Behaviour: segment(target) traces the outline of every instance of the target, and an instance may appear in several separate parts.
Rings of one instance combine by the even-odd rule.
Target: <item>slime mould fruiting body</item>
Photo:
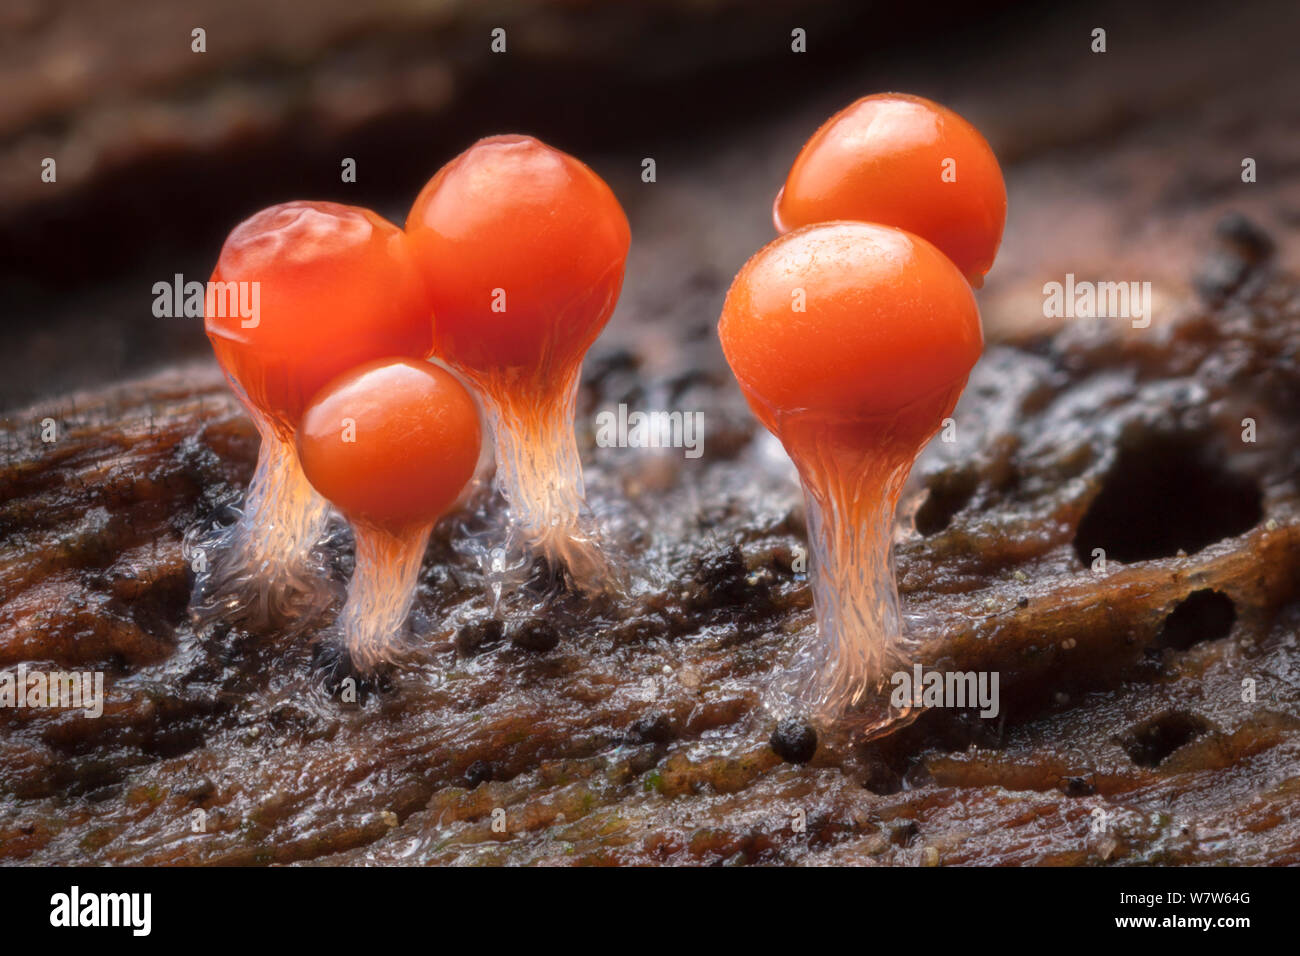
[[[846,708],[857,711],[864,728],[882,726],[903,715],[874,712],[870,695],[888,672],[908,663],[891,554],[893,515],[899,495],[916,455],[952,410],[983,345],[978,311],[969,285],[950,260],[926,240],[892,227],[866,223],[836,222],[802,227],[768,244],[746,263],[729,289],[718,327],[724,353],[755,415],[782,443],[798,469],[805,493],[818,635],[774,686],[775,707],[830,722]]]
[[[585,503],[582,471],[574,434],[574,408],[583,357],[609,320],[619,296],[630,239],[628,221],[615,195],[599,176],[578,160],[526,136],[495,136],[480,141],[438,171],[415,200],[405,226],[432,294],[436,354],[466,379],[482,399],[494,438],[497,486],[508,504],[512,541],[505,553],[541,554],[587,591],[618,590],[622,576],[620,562],[610,555]]]
[[[315,488],[348,518],[356,538],[356,561],[340,623],[344,643],[355,666],[365,673],[400,656],[400,634],[414,595],[417,575],[434,523],[454,505],[473,476],[480,452],[480,423],[473,399],[451,373],[428,362],[379,360],[349,371],[330,382],[314,397],[299,426],[297,445],[304,472]]]
[[[312,395],[332,378],[364,362],[391,356],[425,358],[433,348],[426,288],[400,229],[368,210],[327,202],[291,202],[264,209],[238,225],[227,238],[212,276],[205,325],[216,358],[261,433],[259,461],[236,524],[207,535],[194,544],[204,555],[190,607],[199,620],[246,620],[260,627],[307,615],[321,589],[312,572],[309,554],[325,528],[329,508],[304,478],[294,445],[294,433]],[[257,314],[247,318],[225,305],[223,291],[256,282],[259,305]]]

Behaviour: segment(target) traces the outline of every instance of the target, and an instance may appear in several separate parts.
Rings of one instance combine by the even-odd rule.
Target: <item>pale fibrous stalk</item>
[[[769,705],[783,712],[796,712],[825,726],[843,727],[864,738],[890,731],[915,716],[912,709],[890,707],[888,685],[893,672],[909,668],[917,645],[904,632],[893,558],[892,540],[894,510],[920,443],[913,444],[894,421],[830,423],[788,415],[780,422],[780,436],[799,468],[806,503],[810,574],[817,625],[816,639],[798,648],[790,664],[772,685]]]
[[[369,673],[381,664],[395,662],[404,655],[404,629],[407,616],[413,603],[418,576],[434,523],[413,526],[399,531],[358,522],[354,524],[356,554],[354,571],[348,585],[346,602],[340,616],[339,625],[353,664],[362,673]]]
[[[611,558],[585,497],[583,474],[574,432],[574,415],[581,366],[575,364],[545,381],[542,377],[518,378],[502,372],[482,373],[464,372],[481,395],[494,439],[496,463],[495,483],[508,504],[510,529],[505,551],[511,557],[521,552],[543,555],[554,569],[564,568],[575,585],[586,591],[621,590],[625,585],[621,566]]]
[[[186,557],[196,575],[190,606],[191,615],[200,623],[226,622],[262,626],[297,622],[312,617],[325,601],[318,572],[312,567],[311,552],[324,533],[331,506],[315,492],[304,475],[292,440],[254,413],[261,439],[256,470],[246,492],[241,512],[235,524],[213,531],[194,529],[186,540]]]

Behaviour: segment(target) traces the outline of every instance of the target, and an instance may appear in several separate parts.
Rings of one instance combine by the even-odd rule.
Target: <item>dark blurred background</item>
[[[435,169],[482,134],[529,132],[586,160],[609,180],[629,211],[636,243],[622,313],[652,320],[655,289],[682,283],[681,269],[699,269],[709,301],[718,299],[742,258],[771,237],[767,206],[795,152],[821,119],[858,96],[888,88],[923,93],[957,108],[984,129],[1006,167],[1013,192],[1003,276],[1028,275],[1049,222],[1079,247],[1142,231],[1141,219],[1061,220],[1046,205],[1086,185],[1090,196],[1106,195],[1103,173],[1078,173],[1078,150],[1097,150],[1137,125],[1173,131],[1146,146],[1145,194],[1158,206],[1218,202],[1213,179],[1194,176],[1201,125],[1225,152],[1265,156],[1270,177],[1297,180],[1296,125],[1281,121],[1260,141],[1255,116],[1295,116],[1298,4],[932,2],[923,4],[795,0],[534,0],[322,0],[291,4],[257,0],[4,0],[0,22],[0,410],[206,354],[206,342],[195,320],[153,318],[151,284],[177,274],[205,280],[226,232],[263,205],[294,198],[321,198],[372,206],[400,223],[410,200]],[[1262,204],[1263,215],[1300,220],[1291,192]],[[642,157],[655,157],[659,182],[648,188],[640,179]],[[1008,309],[994,273],[986,315]],[[1107,29],[1105,57],[1090,52],[1090,31]],[[42,158],[57,159],[57,183],[40,181]],[[357,183],[340,181],[342,158],[357,160]],[[794,28],[807,31],[807,53],[791,52]],[[507,52],[491,52],[491,31],[505,29]],[[206,30],[206,53],[192,52],[191,30]]]

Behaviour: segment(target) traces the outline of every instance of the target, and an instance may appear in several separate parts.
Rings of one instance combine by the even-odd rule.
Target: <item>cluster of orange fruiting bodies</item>
[[[908,664],[911,647],[903,630],[892,560],[892,525],[899,493],[918,453],[951,413],[984,344],[971,284],[979,287],[997,252],[1005,219],[1006,193],[998,163],[980,132],[951,110],[916,96],[883,94],[863,98],[828,120],[803,147],[774,203],[773,221],[781,236],[754,255],[740,270],[726,298],[718,328],[724,353],[755,415],[781,441],[800,472],[807,509],[818,638],[801,646],[773,688],[774,705],[829,722],[852,713],[862,734],[876,733],[907,717],[909,708],[890,710],[877,692],[892,672]]]
[[[495,440],[498,486],[509,505],[512,534],[593,590],[617,578],[583,504],[583,483],[573,431],[574,398],[583,356],[607,323],[619,294],[630,237],[626,217],[609,187],[584,164],[527,136],[484,139],[437,172],[417,198],[402,229],[364,209],[323,202],[289,202],[254,215],[229,234],[212,281],[261,283],[261,320],[207,316],[207,330],[218,359],[262,433],[261,459],[224,564],[246,575],[225,575],[216,591],[258,583],[263,593],[302,586],[296,570],[321,533],[329,501],[349,519],[357,538],[357,562],[341,619],[347,650],[362,670],[394,658],[431,528],[461,498],[480,457],[480,404]],[[918,97],[889,94],[862,99],[831,119],[803,147],[774,206],[778,237],[745,264],[728,294],[719,326],[723,349],[754,412],[783,443],[799,468],[807,495],[820,638],[788,672],[793,705],[825,717],[859,703],[904,646],[890,559],[890,524],[900,487],[919,449],[951,412],[983,345],[971,284],[980,285],[998,247],[1007,203],[999,166],[981,135],[956,114]]]
[[[260,459],[243,511],[215,567],[201,583],[206,612],[218,615],[247,607],[251,590],[257,611],[291,613],[296,605],[283,594],[312,587],[301,567],[324,527],[326,498],[350,521],[356,537],[358,558],[340,623],[352,662],[364,671],[399,655],[398,635],[412,600],[418,571],[433,524],[456,504],[472,478],[479,458],[481,426],[472,388],[486,410],[496,441],[497,477],[521,543],[568,567],[578,584],[594,589],[603,585],[600,542],[584,511],[581,470],[573,432],[573,405],[582,357],[608,321],[619,295],[631,233],[622,209],[608,185],[579,161],[530,137],[504,136],[482,140],[440,170],[417,197],[403,229],[364,209],[325,202],[291,202],[262,211],[234,228],[223,247],[212,282],[258,282],[260,317],[208,315],[205,325],[218,361],[263,434]]]

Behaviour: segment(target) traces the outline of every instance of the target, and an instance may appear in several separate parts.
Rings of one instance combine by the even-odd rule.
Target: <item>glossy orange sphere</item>
[[[380,360],[360,366],[331,381],[311,400],[297,432],[297,445],[304,472],[316,490],[352,520],[367,522],[394,531],[431,523],[450,509],[474,474],[480,451],[481,427],[474,399],[451,373],[427,362],[410,360]]]
[[[217,358],[255,405],[286,433],[296,426],[309,400],[328,380],[366,361],[391,356],[428,357],[433,345],[427,290],[401,229],[369,210],[334,203],[297,201],[269,207],[238,225],[228,236],[211,279],[212,283],[258,283],[258,315],[251,321],[229,308],[211,308],[225,297],[211,297],[205,326]]]
[[[527,136],[497,136],[482,140],[442,168],[422,190],[407,217],[406,228],[434,299],[436,353],[454,365],[477,372],[538,371],[578,362],[609,320],[621,288],[631,231],[617,198],[601,178],[578,160]]]
[[[894,418],[912,413],[925,417],[942,404],[928,399],[960,390],[983,349],[979,313],[970,286],[951,261],[929,242],[897,228],[858,222],[832,222],[800,228],[771,242],[751,258],[738,273],[724,303],[718,330],[725,356],[756,413],[772,431],[782,414],[798,414],[842,421]]]
[[[922,97],[892,93],[864,97],[833,116],[811,137],[799,153],[774,204],[773,218],[778,232],[830,220],[855,220],[896,226],[928,239],[948,256],[977,288],[981,286],[999,248],[1006,215],[1007,194],[1000,167],[989,145],[977,129],[955,112]]]

